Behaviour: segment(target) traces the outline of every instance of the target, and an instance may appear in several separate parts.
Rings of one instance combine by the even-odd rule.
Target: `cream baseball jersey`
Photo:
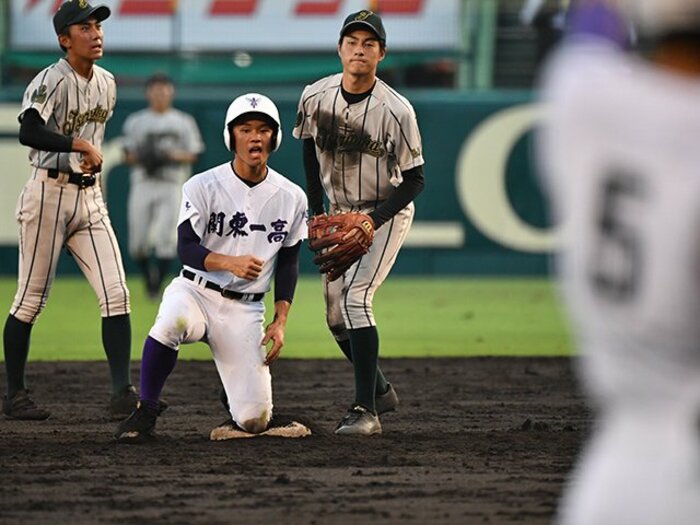
[[[251,188],[235,174],[230,163],[225,163],[193,177],[183,185],[183,196],[178,224],[189,219],[195,233],[200,237],[202,245],[211,251],[228,255],[253,255],[264,260],[263,270],[258,278],[250,281],[236,276],[227,271],[207,272],[187,267],[191,271],[224,288],[244,293],[264,293],[269,291],[274,272],[277,253],[282,247],[291,247],[306,238],[306,218],[307,202],[305,194],[300,187],[269,167],[266,179]]]
[[[322,184],[331,201],[339,206],[363,209],[376,206],[378,202],[386,199],[401,181],[401,172],[424,164],[421,139],[414,110],[409,102],[385,83],[378,78],[370,96],[357,104],[347,104],[341,93],[342,72],[322,79],[305,88],[300,100],[293,136],[300,139],[314,138],[319,162]]]
[[[31,82],[24,93],[20,117],[29,109],[36,109],[45,123],[47,130],[66,136],[80,137],[92,143],[97,149],[101,151],[105,130],[105,123],[112,115],[116,99],[116,85],[113,75],[97,65],[93,65],[93,73],[89,80],[77,74],[64,57],[40,72]],[[36,168],[53,169],[63,172],[80,172],[80,152],[54,152],[31,149],[29,157],[31,165]]]
[[[553,64],[547,80],[545,95],[552,108],[541,147],[549,189],[562,225],[562,245],[561,273],[565,295],[591,365],[590,376],[595,391],[607,394],[651,391],[651,381],[665,382],[673,391],[684,377],[700,378],[700,322],[700,150],[695,143],[700,130],[700,87],[697,82],[673,76],[629,56],[604,42],[572,45]]]
[[[124,143],[124,148],[131,152],[137,152],[141,145],[148,144],[150,150],[164,152],[175,150],[179,150],[194,154],[200,154],[204,149],[202,139],[194,118],[190,115],[174,108],[164,112],[160,113],[147,108],[131,115],[126,120],[123,127]],[[191,172],[191,167],[187,164],[174,162],[159,168],[154,176],[159,180],[164,180],[181,184],[188,178]],[[148,178],[143,166],[137,164],[132,167],[131,174],[132,183],[137,183]]]

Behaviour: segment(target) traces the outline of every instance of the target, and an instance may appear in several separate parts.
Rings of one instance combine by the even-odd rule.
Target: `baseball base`
[[[267,436],[287,438],[302,438],[311,435],[311,430],[304,425],[296,421],[293,421],[285,426],[273,427],[269,428],[265,431],[259,434],[254,434],[245,432],[231,425],[224,425],[214,428],[210,434],[210,440],[217,441],[246,438],[251,438],[259,436]]]

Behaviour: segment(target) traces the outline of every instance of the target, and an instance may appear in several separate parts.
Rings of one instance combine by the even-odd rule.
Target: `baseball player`
[[[116,85],[112,75],[94,63],[103,56],[103,30],[101,24],[110,14],[109,8],[103,5],[94,7],[83,0],[74,0],[62,4],[53,17],[53,23],[60,45],[66,56],[39,73],[25,91],[20,116],[20,142],[30,147],[31,174],[18,200],[17,215],[19,226],[19,270],[17,291],[4,328],[4,352],[9,390],[2,403],[5,415],[16,419],[41,420],[49,417],[49,412],[37,406],[28,394],[24,375],[28,354],[31,329],[46,303],[54,278],[61,249],[66,248],[89,281],[97,296],[102,316],[102,337],[111,372],[113,393],[108,410],[113,417],[120,418],[132,411],[137,401],[135,389],[130,384],[130,304],[120,252],[107,212],[100,187],[101,151],[106,122],[112,115],[116,97]]]
[[[129,253],[142,270],[148,296],[153,299],[160,297],[161,285],[176,255],[176,231],[179,196],[182,184],[191,176],[191,167],[204,148],[196,122],[193,117],[172,107],[175,90],[172,80],[164,74],[155,74],[146,82],[146,95],[149,107],[128,116],[123,127],[125,161],[132,166],[128,208],[129,238]],[[156,264],[151,263],[151,251],[155,252]]]
[[[303,140],[303,153],[310,209],[315,218],[325,216],[324,193],[329,201],[331,215],[353,213],[360,219],[354,233],[366,237],[369,251],[347,268],[335,268],[322,265],[324,293],[327,324],[342,351],[353,364],[355,375],[355,401],[335,430],[337,434],[369,435],[382,432],[378,414],[393,410],[398,403],[398,396],[378,367],[378,335],[372,308],[374,294],[389,273],[410,228],[414,213],[413,201],[424,186],[421,140],[414,110],[408,101],[376,76],[377,67],[386,55],[386,33],[380,16],[371,11],[363,10],[347,16],[342,26],[337,49],[343,68],[342,72],[322,79],[304,89],[299,104],[294,136]]]
[[[299,248],[306,235],[306,197],[302,189],[268,166],[269,154],[280,146],[282,133],[278,110],[270,99],[260,94],[250,93],[236,98],[227,110],[224,127],[224,142],[233,153],[233,160],[194,176],[184,184],[178,229],[178,252],[184,268],[165,290],[156,320],[144,344],[141,373],[141,398],[138,408],[117,429],[116,438],[121,441],[139,441],[152,435],[159,412],[159,397],[165,381],[175,365],[180,345],[202,340],[209,344],[223,385],[232,419],[222,426],[255,435],[266,430],[272,414],[272,394],[269,364],[278,357],[284,343],[285,328],[297,281]],[[275,319],[264,329],[264,295],[269,289],[274,278]]]
[[[559,272],[564,296],[581,351],[580,372],[597,414],[595,428],[561,502],[558,520],[563,525],[613,524],[618,525],[698,524],[700,512],[700,314],[700,156],[695,142],[700,128],[700,4],[695,0],[631,0],[618,11],[607,0],[584,0],[574,12],[567,40],[549,67],[544,88],[550,111],[541,144],[545,178],[562,230]],[[626,51],[628,26],[621,14],[629,14],[650,53],[644,58]]]

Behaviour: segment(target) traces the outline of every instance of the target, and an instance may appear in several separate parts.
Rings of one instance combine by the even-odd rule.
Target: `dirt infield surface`
[[[382,416],[384,434],[368,438],[337,437],[331,431],[352,399],[351,364],[341,360],[320,361],[280,360],[273,365],[275,412],[305,419],[315,434],[299,440],[268,437],[220,442],[208,441],[209,430],[227,418],[218,401],[218,381],[212,362],[181,361],[163,391],[170,407],[158,421],[158,440],[142,445],[121,445],[111,441],[115,424],[105,417],[107,367],[105,363],[29,363],[29,378],[36,399],[53,412],[46,422],[23,422],[0,419],[0,523],[27,523],[297,523],[301,524],[382,523],[495,523],[549,523],[566,476],[590,427],[590,412],[585,408],[567,358],[469,358],[461,359],[386,359],[381,365],[402,399],[399,411]]]

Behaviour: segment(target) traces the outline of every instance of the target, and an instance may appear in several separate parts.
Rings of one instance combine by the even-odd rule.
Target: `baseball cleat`
[[[139,398],[135,388],[133,385],[128,385],[120,391],[112,395],[108,408],[108,412],[111,419],[116,420],[120,420],[130,415],[137,407]]]
[[[335,434],[340,435],[362,435],[367,436],[382,433],[381,424],[377,415],[360,405],[354,405],[347,413],[337,426],[335,430]]]
[[[3,412],[8,419],[27,420],[44,420],[50,417],[50,412],[38,407],[35,403],[29,396],[29,390],[18,390],[10,400],[5,395],[3,398]]]
[[[129,417],[119,424],[114,435],[117,442],[130,443],[140,442],[153,437],[157,418],[163,410],[153,409],[139,403],[138,407],[133,411]]]
[[[379,395],[375,395],[375,405],[377,416],[395,410],[399,403],[399,399],[395,390],[392,385],[388,382],[388,390],[383,394]]]

